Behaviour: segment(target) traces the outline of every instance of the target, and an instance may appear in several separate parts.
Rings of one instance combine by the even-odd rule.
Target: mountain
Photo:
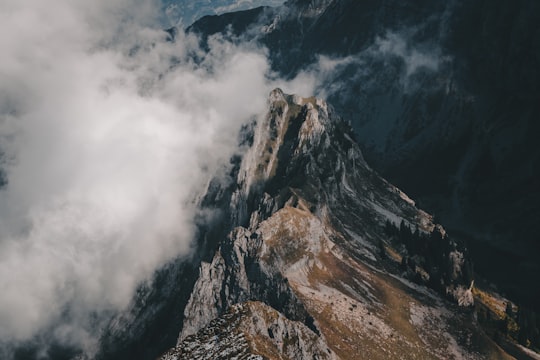
[[[468,242],[478,272],[517,301],[536,308],[540,302],[540,287],[531,286],[540,270],[538,255],[540,241],[533,230],[540,215],[540,193],[535,181],[540,176],[540,151],[535,139],[539,131],[540,101],[540,35],[537,24],[540,20],[540,4],[533,0],[523,0],[516,2],[472,0],[402,2],[395,0],[292,0],[277,8],[263,7],[246,11],[202,18],[187,29],[206,37],[219,33],[236,42],[254,42],[268,48],[274,70],[290,78],[304,71],[317,74],[320,92],[351,122],[355,137],[370,164],[385,177],[405,190],[442,221],[454,236]]]
[[[225,12],[229,12],[243,10],[263,5],[270,6],[277,6],[282,4],[283,0],[226,0],[198,1],[196,2],[184,0],[161,0],[161,6],[163,9],[164,17],[163,22],[168,26],[173,26],[179,24],[191,24],[195,21],[203,16],[210,14],[220,14]]]
[[[115,320],[105,338],[108,344],[121,348],[144,337],[144,327],[151,328],[161,308],[169,308],[169,321],[179,328],[176,344],[159,359],[354,359],[362,358],[382,359],[399,357],[416,358],[511,359],[508,355],[485,334],[471,309],[474,302],[469,257],[465,248],[448,237],[441,226],[433,223],[433,217],[419,209],[405,194],[382,178],[367,165],[347,123],[337,116],[333,108],[320,99],[287,95],[277,88],[270,94],[267,115],[245,128],[241,137],[246,152],[234,160],[229,181],[214,179],[201,201],[202,210],[211,221],[201,229],[198,247],[206,255],[199,258],[200,265],[187,303],[175,309],[150,300],[149,293],[165,293],[161,301],[175,303],[174,284],[163,286],[163,281],[146,294],[141,294],[132,312],[131,323]],[[102,358],[151,358],[148,346],[142,346],[147,355],[134,351],[103,352]],[[171,337],[172,327],[162,324],[162,330],[155,328],[157,338]],[[169,270],[169,277],[185,278],[174,267]],[[151,343],[154,353],[161,347]]]
[[[191,255],[173,260],[140,285],[127,311],[114,315],[104,330],[96,312],[94,330],[100,337],[98,354],[85,354],[68,344],[46,344],[47,329],[13,351],[15,359],[51,358],[56,359],[359,359],[417,358],[424,359],[538,359],[540,318],[533,310],[539,291],[535,284],[538,265],[533,227],[538,212],[536,183],[538,152],[534,139],[537,128],[537,56],[536,3],[520,1],[510,6],[500,1],[425,1],[406,3],[396,1],[292,0],[277,8],[264,7],[200,19],[188,31],[200,33],[203,46],[210,35],[219,34],[235,42],[251,42],[268,47],[273,69],[289,79],[301,73],[317,77],[318,92],[337,105],[335,109],[318,96],[305,98],[275,89],[269,95],[267,113],[244,126],[239,135],[240,150],[198,199],[197,232]],[[410,189],[426,208],[438,211],[437,218],[425,211],[394,184]],[[519,302],[497,292],[497,287],[476,276],[477,270]],[[168,29],[171,41],[178,32]]]

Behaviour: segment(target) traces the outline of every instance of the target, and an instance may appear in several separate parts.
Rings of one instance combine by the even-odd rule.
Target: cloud
[[[372,101],[368,97],[384,96],[390,92],[412,93],[422,87],[427,87],[426,79],[434,79],[435,76],[448,73],[452,58],[444,53],[442,49],[436,44],[427,42],[421,43],[412,40],[420,29],[406,28],[399,31],[387,31],[383,35],[375,37],[372,43],[360,52],[345,56],[338,57],[319,54],[314,62],[300,71],[296,78],[301,79],[303,84],[308,84],[316,96],[328,99],[342,106],[342,112],[346,113],[352,109],[358,109],[360,103],[368,107]],[[428,86],[437,85],[437,81],[433,81]]]
[[[407,39],[402,34],[393,32],[387,32],[384,37],[377,37],[371,51],[378,53],[384,56],[395,56],[401,58],[405,65],[406,76],[409,77],[417,71],[422,68],[432,71],[437,71],[440,64],[443,60],[440,53],[440,49],[436,48],[425,49],[410,47],[407,42]]]
[[[7,0],[0,3],[0,45],[4,54],[0,60],[0,141],[1,165],[8,181],[0,192],[0,347],[27,341],[46,330],[55,340],[92,350],[96,344],[96,318],[122,310],[128,305],[138,284],[150,278],[155,270],[173,258],[188,256],[193,235],[194,200],[206,183],[236,150],[237,133],[241,125],[265,110],[267,94],[275,84],[267,79],[268,65],[264,50],[238,47],[214,37],[210,43],[211,50],[201,63],[195,63],[190,55],[200,52],[197,39],[181,33],[173,44],[157,26],[160,14],[151,1],[135,0],[76,2],[66,0],[26,1]],[[299,80],[284,87],[310,92],[310,85]]]

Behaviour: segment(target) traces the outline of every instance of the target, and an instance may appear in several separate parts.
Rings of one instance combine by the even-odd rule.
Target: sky
[[[177,26],[186,27],[190,25],[199,18],[206,15],[215,15],[233,11],[244,10],[261,6],[278,6],[283,4],[286,0],[205,0],[201,1],[181,0],[163,0],[164,15],[163,22],[167,26]]]
[[[267,94],[276,86],[302,94],[309,94],[314,84],[305,78],[286,83],[270,75],[265,49],[238,47],[215,37],[210,43],[210,52],[201,65],[193,63],[191,55],[201,52],[193,35],[179,34],[175,43],[167,41],[162,28],[160,6],[151,0],[105,0],[83,1],[61,0],[5,0],[0,3],[0,152],[0,166],[8,183],[0,189],[0,358],[9,358],[12,346],[40,337],[46,346],[51,340],[83,348],[90,354],[96,350],[99,326],[106,323],[108,314],[126,309],[137,286],[150,279],[155,270],[175,258],[189,256],[194,233],[195,200],[211,177],[222,172],[230,157],[239,151],[236,141],[240,126],[265,112]]]

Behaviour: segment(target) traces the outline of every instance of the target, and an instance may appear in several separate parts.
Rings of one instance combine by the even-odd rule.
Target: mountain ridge
[[[403,271],[399,264],[408,252],[383,231],[389,220],[397,227],[402,220],[426,233],[433,231],[444,232],[442,228],[433,224],[431,216],[415,208],[412,200],[381,178],[365,163],[346,123],[336,117],[332,108],[320,99],[286,95],[280,90],[274,90],[269,97],[269,113],[255,125],[253,141],[240,165],[229,209],[243,215],[233,215],[232,230],[220,243],[212,260],[201,264],[199,276],[184,312],[185,321],[176,346],[161,358],[171,360],[197,353],[197,359],[206,359],[202,349],[216,349],[217,358],[233,348],[238,350],[238,358],[293,359],[287,351],[311,357],[316,353],[305,353],[306,349],[329,349],[324,355],[355,359],[362,354],[371,358],[386,358],[408,352],[424,358],[510,358],[484,335],[469,313],[440,296],[446,294],[462,302],[469,286],[461,271],[464,264],[448,253],[446,260],[458,272],[440,294],[406,280],[430,275],[422,269],[422,255],[412,254],[419,263]],[[278,312],[294,323],[296,331],[311,334],[307,344],[290,335],[286,347],[266,330],[239,331],[229,320],[247,306],[255,317],[265,317],[258,312]],[[270,356],[257,350],[261,341],[273,348]],[[457,246],[443,236],[437,241]],[[223,346],[221,339],[234,347]],[[248,321],[242,314],[240,322]],[[442,336],[443,342],[435,334]]]
[[[531,231],[540,212],[540,195],[534,181],[539,175],[540,153],[535,144],[540,108],[535,100],[539,92],[540,42],[535,26],[540,20],[540,10],[536,2],[525,0],[512,5],[504,2],[466,1],[406,3],[394,1],[365,1],[336,0],[319,2],[290,1],[280,8],[259,8],[240,18],[231,13],[218,18],[203,18],[187,29],[201,35],[204,43],[206,37],[219,33],[234,42],[254,42],[267,48],[273,69],[287,77],[293,77],[301,71],[318,71],[317,66],[333,65],[321,75],[322,79],[318,89],[351,122],[364,155],[376,170],[416,198],[422,205],[440,218],[455,236],[467,241],[476,260],[476,270],[518,301],[533,307],[539,304],[540,293],[529,286],[540,266],[536,255],[540,243]],[[229,31],[226,25],[236,20],[241,26]],[[318,3],[322,8],[303,16],[307,8],[316,8]]]

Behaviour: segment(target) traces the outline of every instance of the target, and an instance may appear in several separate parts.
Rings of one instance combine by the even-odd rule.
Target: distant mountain
[[[518,301],[534,306],[540,303],[540,287],[531,286],[540,270],[540,240],[534,230],[540,215],[540,192],[536,182],[540,175],[540,149],[535,142],[540,130],[540,33],[540,2],[529,0],[515,2],[472,0],[402,2],[397,0],[371,1],[335,0],[291,1],[278,8],[261,8],[200,19],[188,29],[205,37],[220,32],[234,41],[256,41],[268,48],[274,69],[286,76],[292,77],[304,70],[316,72],[320,78],[319,90],[353,126],[356,138],[370,164],[384,176],[410,193],[426,208],[435,213],[455,237],[468,241],[476,266],[476,270]]]
[[[162,0],[161,5],[163,9],[165,26],[175,26],[179,24],[189,25],[201,17],[208,15],[216,15],[234,11],[239,11],[264,5],[269,6],[278,6],[283,4],[284,0],[212,0],[200,1],[178,0]]]

